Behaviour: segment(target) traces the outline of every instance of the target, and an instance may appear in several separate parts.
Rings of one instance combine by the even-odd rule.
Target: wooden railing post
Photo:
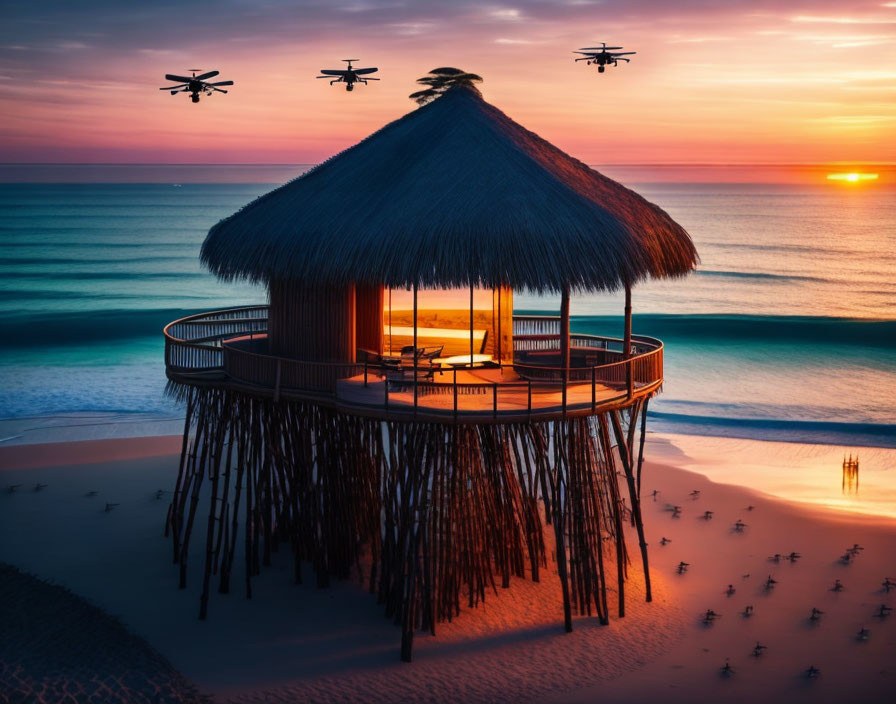
[[[453,367],[453,394],[454,416],[456,422],[458,411],[458,399],[457,376],[457,367]]]

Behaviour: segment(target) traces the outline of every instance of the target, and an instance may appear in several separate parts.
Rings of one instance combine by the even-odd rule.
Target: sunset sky
[[[896,161],[896,2],[881,0],[705,0],[685,3],[654,0],[523,0],[492,4],[469,0],[304,0],[155,0],[138,4],[107,0],[3,0],[0,45],[0,162],[310,163],[320,161],[415,107],[406,96],[415,89],[414,80],[435,66],[457,66],[484,76],[483,96],[523,124],[588,163],[807,163]],[[165,74],[195,68],[221,70],[220,79],[234,79],[233,91],[191,104],[188,97],[158,90]],[[380,68],[381,82],[360,87],[351,94],[315,77],[319,68],[333,68],[350,56]],[[573,50],[604,41],[638,52],[632,62],[599,75],[593,67],[573,63]]]

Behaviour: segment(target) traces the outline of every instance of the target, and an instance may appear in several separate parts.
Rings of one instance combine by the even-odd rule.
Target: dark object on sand
[[[753,511],[755,507],[756,506],[750,505],[746,507],[745,510],[749,511]]]
[[[713,622],[717,618],[721,616],[721,615],[715,612],[711,609],[707,609],[702,620],[704,624],[709,624]]]
[[[819,621],[821,616],[826,612],[813,607],[809,619],[811,621]]]
[[[681,574],[685,572],[689,566],[689,563],[683,562],[683,561],[678,564],[677,570],[678,574]]]
[[[729,584],[728,587],[725,592],[728,597],[732,596],[736,591],[736,590],[733,586],[733,584]]]
[[[814,666],[810,666],[805,672],[805,676],[809,679],[817,679],[820,675],[820,670]]]
[[[870,630],[863,626],[858,633],[856,638],[860,641],[867,641],[870,635]]]
[[[660,493],[658,490],[653,490],[651,493],[652,498],[653,496],[654,502],[656,502],[657,495]]]
[[[700,495],[700,490],[694,490],[688,495],[693,499],[697,499]]]
[[[795,563],[801,556],[800,554],[795,552],[791,552],[790,554],[785,557],[785,559],[793,563]]]
[[[107,512],[111,512],[111,511],[120,504],[116,503],[107,503],[106,502],[104,511]]]
[[[896,580],[886,577],[882,583],[882,587],[886,593],[889,593],[891,588],[896,588]]]
[[[726,658],[726,663],[721,669],[721,675],[724,677],[729,677],[734,675],[735,673],[734,669],[730,665]]]
[[[711,520],[713,516],[713,511],[707,509],[701,517],[702,519],[707,520]]]
[[[765,649],[767,649],[767,646],[761,645],[758,641],[753,650],[752,655],[757,658],[762,656]]]
[[[882,619],[888,617],[892,610],[892,607],[884,604],[881,604],[878,610],[875,614],[875,617]]]
[[[743,528],[747,527],[747,523],[746,525],[742,520],[738,519],[734,524],[734,528],[735,532],[742,532]]]
[[[6,493],[10,494],[14,493],[17,489],[21,487],[21,484],[16,484],[14,485],[8,485],[5,489]]]
[[[774,587],[777,583],[777,581],[775,580],[769,575],[767,579],[765,584],[765,588],[766,590],[770,590],[774,588]]]
[[[665,537],[662,537],[660,543],[661,546],[665,546],[667,543],[671,542],[671,540]]]
[[[782,559],[782,555],[777,553],[772,556],[767,559],[776,563],[778,563]]]
[[[678,505],[667,505],[666,511],[672,512],[672,518],[679,518],[682,508],[682,507]]]
[[[842,584],[840,579],[835,579],[833,587],[832,586],[831,591],[838,592],[842,591],[844,588]]]
[[[864,550],[864,548],[858,544],[854,544],[852,547],[847,549],[847,553],[851,554],[854,558],[857,556],[859,552]]]
[[[742,613],[742,617],[748,618],[752,616],[753,614],[754,607],[751,605],[747,605]]]
[[[198,103],[200,93],[210,96],[214,92],[228,93],[219,87],[233,85],[233,81],[222,81],[210,83],[205,79],[217,76],[219,71],[210,71],[197,76],[196,72],[202,69],[190,69],[191,77],[169,74],[164,75],[166,80],[175,82],[179,85],[163,87],[159,90],[169,90],[172,96],[181,93],[190,93],[192,103]]]

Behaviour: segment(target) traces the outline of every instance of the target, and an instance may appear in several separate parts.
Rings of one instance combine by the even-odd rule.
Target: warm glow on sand
[[[865,173],[851,172],[849,173],[834,173],[826,175],[828,180],[837,181],[843,181],[851,183],[856,183],[862,181],[872,181],[878,179],[878,173]]]

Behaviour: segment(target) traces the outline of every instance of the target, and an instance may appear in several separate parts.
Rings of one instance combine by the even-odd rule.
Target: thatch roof
[[[661,209],[531,133],[469,89],[457,88],[395,121],[298,178],[262,196],[213,227],[202,247],[201,259],[218,277],[267,281],[274,278],[298,279],[313,285],[351,282],[420,287],[508,286],[542,292],[563,290],[610,290],[650,277],[683,276],[694,268],[698,256],[689,235]]]

